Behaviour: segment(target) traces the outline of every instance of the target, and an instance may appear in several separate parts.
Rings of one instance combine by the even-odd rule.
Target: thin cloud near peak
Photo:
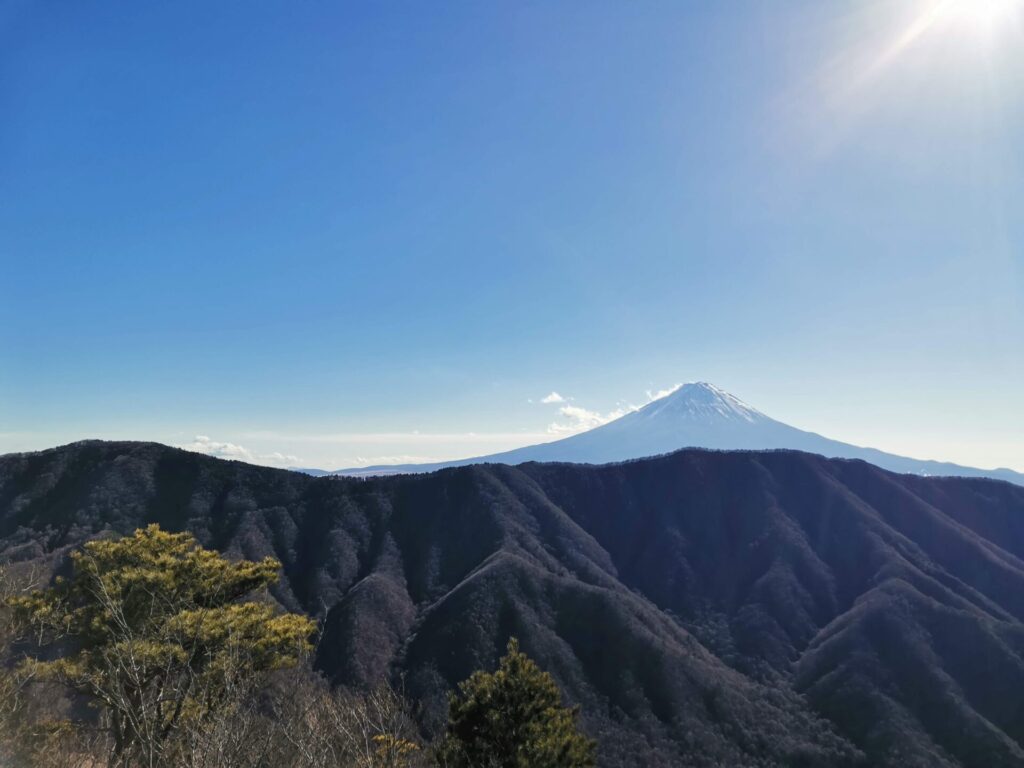
[[[645,393],[649,402],[664,398],[674,393],[681,388],[684,384],[678,383],[668,388],[657,391],[647,390]]]
[[[581,406],[567,404],[575,398],[565,398],[554,391],[540,402],[560,405],[559,413],[565,420],[553,422],[547,428],[548,434],[566,436],[598,427],[638,410],[643,406],[672,394],[683,385],[677,384],[658,391],[649,390],[645,391],[646,399],[642,405],[620,402],[616,408],[605,413],[588,409]]]
[[[552,422],[548,427],[548,433],[556,435],[568,435],[592,429],[619,418],[632,411],[637,410],[637,406],[630,405],[622,406],[604,414],[574,405],[563,405],[558,412],[567,420],[562,422]]]

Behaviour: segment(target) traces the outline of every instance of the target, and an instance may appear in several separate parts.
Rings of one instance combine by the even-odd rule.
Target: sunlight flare
[[[956,37],[982,42],[988,48],[1002,43],[1002,38],[1019,29],[1020,16],[1024,7],[1024,0],[926,0],[912,20],[880,58],[878,66],[884,66],[916,44],[931,36],[936,39]]]

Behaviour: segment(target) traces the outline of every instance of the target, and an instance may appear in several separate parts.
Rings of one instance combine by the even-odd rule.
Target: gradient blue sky
[[[536,3],[0,2],[0,451],[31,450],[87,437],[150,439],[242,455],[267,463],[333,467],[392,458],[444,458],[485,453],[556,436],[552,423],[570,430],[685,379],[710,380],[778,419],[840,439],[916,456],[1024,470],[1024,19],[1019,0]],[[554,390],[595,416],[577,419],[540,399]]]

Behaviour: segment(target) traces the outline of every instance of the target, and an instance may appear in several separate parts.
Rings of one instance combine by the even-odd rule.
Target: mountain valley
[[[1024,488],[995,480],[898,476],[861,461],[833,460],[794,451],[683,451],[645,460],[598,466],[561,464],[475,465],[422,474],[369,478],[322,477],[223,461],[155,444],[88,441],[36,453],[0,456],[0,558],[59,569],[70,547],[106,531],[125,533],[147,523],[193,531],[203,543],[239,557],[277,556],[285,572],[273,596],[282,606],[314,616],[323,628],[316,662],[335,683],[361,687],[384,677],[400,683],[419,704],[425,731],[438,727],[448,689],[477,668],[493,666],[510,634],[559,682],[571,702],[581,704],[586,730],[599,740],[601,766],[744,765],[1024,766]]]

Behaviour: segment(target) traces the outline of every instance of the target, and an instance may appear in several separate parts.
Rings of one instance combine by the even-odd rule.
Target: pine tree
[[[154,525],[121,539],[91,541],[72,556],[72,572],[68,580],[58,579],[53,587],[10,600],[18,626],[39,641],[40,653],[25,663],[31,678],[61,682],[100,710],[100,721],[112,738],[111,765],[158,765],[170,759],[164,751],[175,731],[187,723],[193,726],[211,715],[239,687],[263,672],[295,664],[306,649],[315,626],[306,616],[278,613],[271,604],[245,599],[275,582],[281,565],[270,557],[259,562],[232,561],[199,546],[190,533],[169,534]]]
[[[447,734],[438,751],[438,763],[449,768],[586,768],[594,764],[595,742],[581,733],[577,725],[578,709],[562,706],[560,691],[552,677],[519,650],[518,640],[512,637],[495,673],[476,672],[451,695]]]

